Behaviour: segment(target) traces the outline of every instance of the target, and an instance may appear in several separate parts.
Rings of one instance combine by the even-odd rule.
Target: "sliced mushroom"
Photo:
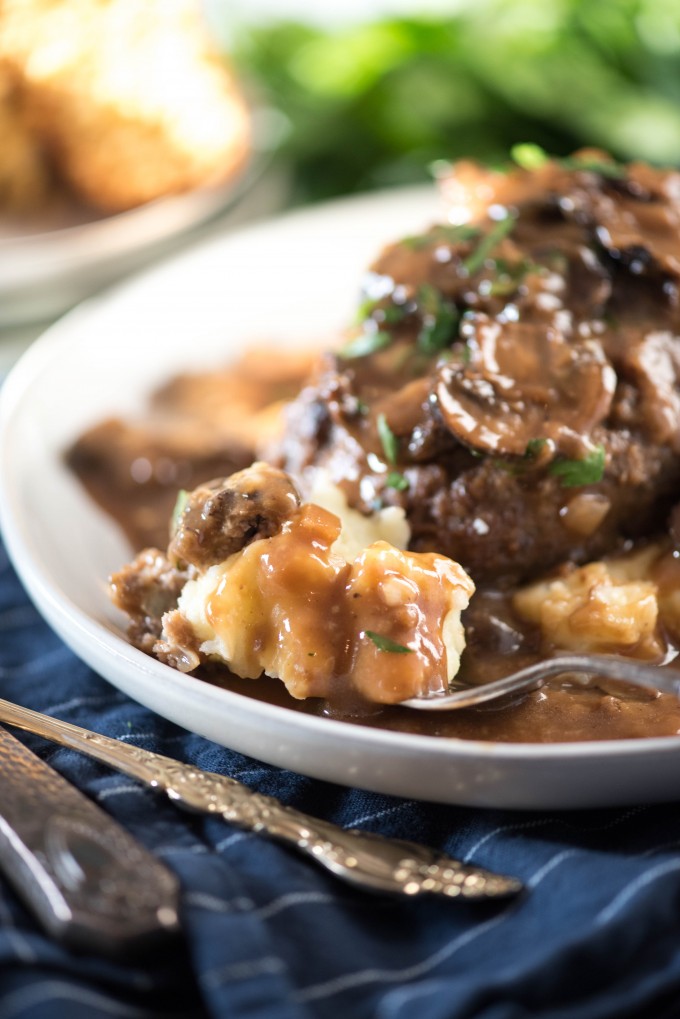
[[[469,344],[470,360],[465,364],[449,363],[440,369],[434,386],[434,396],[444,423],[461,443],[480,452],[514,456],[523,456],[532,440],[545,439],[545,450],[574,456],[595,425],[604,419],[609,411],[616,383],[615,373],[597,344],[571,344],[551,327],[541,324],[493,322],[488,319],[477,323]]]
[[[656,443],[669,445],[676,451],[680,451],[680,397],[678,384],[680,380],[680,339],[669,331],[653,331],[645,333],[633,326],[626,329],[627,339],[624,360],[627,370],[634,378],[639,394],[639,404],[645,426],[650,438]]]

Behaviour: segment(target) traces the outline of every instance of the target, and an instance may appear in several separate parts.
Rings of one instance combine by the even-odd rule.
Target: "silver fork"
[[[164,793],[180,806],[196,812],[218,816],[243,828],[270,836],[294,847],[340,878],[352,884],[374,891],[414,896],[424,893],[464,899],[491,899],[516,895],[523,887],[516,878],[493,873],[483,868],[466,864],[417,843],[387,838],[367,832],[344,829],[286,806],[272,797],[255,792],[232,778],[200,769],[165,756],[132,746],[0,699],[0,721],[38,735],[81,752]]]
[[[563,674],[574,673],[594,677],[601,677],[648,690],[680,696],[680,671],[614,655],[596,654],[566,654],[536,663],[493,682],[451,690],[447,693],[405,700],[399,705],[423,711],[444,711],[471,707],[498,699],[508,695],[540,687],[548,679]]]

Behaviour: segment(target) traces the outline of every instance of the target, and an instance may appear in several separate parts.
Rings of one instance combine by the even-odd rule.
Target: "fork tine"
[[[440,711],[467,708],[494,700],[510,694],[539,687],[549,678],[566,673],[579,673],[602,677],[653,691],[670,693],[680,697],[680,671],[615,655],[593,654],[564,655],[541,661],[493,682],[424,698],[413,698],[402,702],[401,706],[428,711]]]

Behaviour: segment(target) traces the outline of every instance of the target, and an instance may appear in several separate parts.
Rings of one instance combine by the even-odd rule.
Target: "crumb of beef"
[[[152,652],[160,661],[181,672],[190,672],[197,668],[205,660],[205,656],[200,653],[200,643],[191,625],[178,609],[173,609],[164,616],[161,638],[153,644]]]
[[[176,607],[179,596],[186,582],[196,574],[192,568],[180,568],[170,563],[165,553],[155,548],[148,548],[139,553],[134,560],[109,578],[109,590],[113,603],[129,616],[128,638],[133,645],[148,653],[152,653],[155,644],[162,632],[162,616]]]
[[[255,540],[272,536],[299,506],[300,497],[290,478],[282,471],[261,462],[257,462],[251,466],[228,477],[217,479],[200,486],[187,495],[186,502],[180,509],[168,550],[169,559],[176,564],[189,563],[201,570],[221,562]]]

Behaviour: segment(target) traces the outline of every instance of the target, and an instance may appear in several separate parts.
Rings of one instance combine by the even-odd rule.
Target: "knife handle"
[[[20,897],[51,935],[73,949],[117,954],[136,949],[177,928],[178,883],[174,875],[121,826],[14,737],[0,727],[0,866]]]

